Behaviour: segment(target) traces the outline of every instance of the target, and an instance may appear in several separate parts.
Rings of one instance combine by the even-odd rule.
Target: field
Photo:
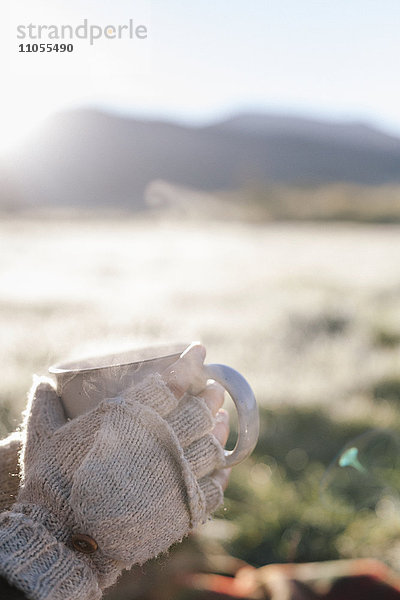
[[[365,477],[354,481],[358,492],[349,497],[333,477],[324,498],[319,494],[327,467],[345,444],[372,428],[383,429],[396,447],[400,421],[400,225],[283,223],[253,224],[184,221],[112,216],[15,217],[3,216],[0,225],[0,308],[2,379],[0,394],[1,434],[6,434],[18,425],[33,373],[44,374],[50,364],[66,357],[133,343],[201,339],[208,348],[208,361],[227,363],[241,371],[251,383],[261,407],[262,429],[258,449],[245,466],[234,469],[225,506],[216,522],[209,523],[201,536],[220,541],[228,551],[256,565],[272,561],[311,560],[352,556],[378,556],[400,570],[399,520],[395,450],[391,465],[380,463],[381,455],[370,454],[371,467],[379,466],[379,499],[371,503]]]

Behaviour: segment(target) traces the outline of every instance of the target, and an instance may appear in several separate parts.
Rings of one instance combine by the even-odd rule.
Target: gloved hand
[[[178,362],[173,375],[151,376],[121,397],[105,400],[92,411],[71,421],[66,421],[60,400],[49,381],[41,381],[34,387],[28,408],[22,456],[22,486],[16,505],[0,516],[0,573],[34,600],[99,599],[102,589],[114,583],[123,568],[142,563],[166,550],[202,522],[222,501],[221,475],[214,472],[225,463],[222,446],[211,432],[215,424],[208,405],[215,396],[215,388],[204,391],[203,398],[181,393],[192,384],[185,365],[196,365],[200,374],[204,354],[201,346],[196,346]]]

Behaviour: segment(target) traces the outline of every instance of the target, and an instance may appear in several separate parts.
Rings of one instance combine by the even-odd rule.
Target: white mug
[[[91,410],[102,400],[120,395],[127,389],[141,382],[148,375],[155,373],[161,374],[175,363],[187,348],[189,344],[172,344],[174,345],[151,346],[105,355],[57,364],[49,368],[49,372],[56,377],[58,395],[61,397],[67,418],[74,418]],[[257,442],[259,431],[259,417],[256,401],[251,388],[243,376],[229,366],[218,364],[204,364],[205,377],[219,382],[231,396],[238,414],[238,438],[233,451],[225,450],[226,467],[230,467],[241,462],[251,454]]]

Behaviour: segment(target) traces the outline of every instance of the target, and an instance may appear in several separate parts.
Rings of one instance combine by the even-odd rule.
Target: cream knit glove
[[[122,397],[106,399],[93,411],[67,422],[59,399],[50,381],[40,381],[32,392],[27,412],[26,431],[22,454],[23,482],[17,503],[0,517],[0,573],[34,600],[99,599],[102,589],[114,583],[123,568],[142,563],[164,551],[202,522],[222,501],[221,485],[211,474],[224,464],[223,448],[210,432],[214,424],[211,413],[201,398],[186,395],[178,402],[161,377],[154,374]]]
[[[9,509],[14,502],[18,493],[20,481],[19,476],[18,456],[21,446],[21,432],[14,432],[5,439],[0,441],[0,513]]]

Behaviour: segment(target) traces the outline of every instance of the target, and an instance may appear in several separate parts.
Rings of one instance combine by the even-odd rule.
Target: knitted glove
[[[15,501],[19,488],[20,481],[19,476],[18,456],[21,446],[21,436],[20,432],[14,432],[5,439],[0,441],[0,513],[8,509]]]
[[[223,448],[211,433],[213,417],[202,399],[186,395],[179,402],[160,376],[154,374],[122,397],[106,399],[91,412],[67,422],[59,399],[51,383],[42,380],[33,389],[29,405],[22,459],[23,483],[16,505],[0,516],[0,573],[34,600],[99,599],[102,589],[114,583],[123,568],[142,563],[164,551],[207,518],[222,500],[222,490],[217,478],[211,474],[224,463]]]

